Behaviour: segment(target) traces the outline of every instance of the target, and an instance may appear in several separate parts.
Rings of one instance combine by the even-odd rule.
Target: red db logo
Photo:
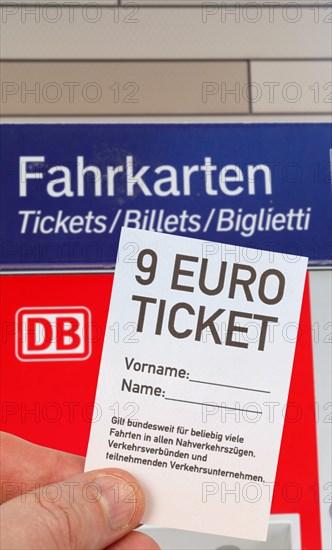
[[[83,360],[89,357],[91,353],[91,315],[89,310],[85,307],[45,307],[43,308],[23,308],[17,311],[16,318],[17,325],[16,352],[17,357],[22,361],[69,360]]]

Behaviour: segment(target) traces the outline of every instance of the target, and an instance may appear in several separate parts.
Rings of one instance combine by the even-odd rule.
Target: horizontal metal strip
[[[7,62],[1,64],[2,84],[1,90],[2,112],[3,116],[16,115],[109,115],[176,114],[180,115],[193,113],[200,114],[249,114],[249,104],[250,92],[248,84],[248,65],[246,61],[220,62],[173,63],[169,62],[160,63],[152,61],[148,63],[134,62],[129,63],[97,62],[23,62]]]
[[[2,25],[2,59],[173,59],[182,58],[217,59],[222,57],[231,59],[248,58],[312,58],[329,57],[331,53],[331,10],[305,8],[292,5],[284,9],[260,9],[256,6],[227,11],[221,6],[211,12],[211,6],[195,7],[177,10],[175,17],[174,8],[143,8],[135,4],[120,8],[111,6],[102,8],[95,4],[89,7],[78,6],[74,9],[67,6],[44,6],[37,4],[30,14],[27,6],[2,6],[0,10]]]
[[[277,62],[250,62],[251,72],[251,96],[253,113],[305,112],[314,113],[323,112],[330,113],[332,105],[332,61],[306,61],[301,63],[294,61]]]

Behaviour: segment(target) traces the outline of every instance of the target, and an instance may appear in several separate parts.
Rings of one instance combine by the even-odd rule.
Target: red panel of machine
[[[112,274],[82,274],[46,275],[7,275],[2,277],[1,324],[2,357],[1,362],[2,401],[1,418],[2,429],[39,444],[82,455],[86,453],[91,421],[97,422],[102,412],[94,403],[94,399],[105,330],[114,339],[131,337],[132,326],[106,326],[107,316],[113,280]],[[300,513],[303,550],[321,550],[319,509],[317,455],[309,291],[308,280],[305,289],[288,407],[285,413],[285,424],[271,513]],[[90,349],[83,348],[88,334],[80,332],[80,325],[85,314],[89,320]],[[29,318],[44,319],[42,331],[38,334],[33,331],[38,324]]]

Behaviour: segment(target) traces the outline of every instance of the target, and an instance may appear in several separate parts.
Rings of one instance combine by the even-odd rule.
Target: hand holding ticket
[[[102,419],[92,425],[85,469],[113,466],[124,467],[139,479],[146,491],[149,503],[144,520],[149,524],[265,541],[284,419],[280,410],[272,419],[269,413],[271,403],[286,405],[296,341],[284,338],[285,326],[298,324],[307,263],[306,258],[280,254],[146,231],[122,228],[118,257],[107,327],[118,324],[120,337],[116,342],[112,331],[106,330],[96,401],[103,412]],[[132,325],[132,336],[121,338],[122,329]]]

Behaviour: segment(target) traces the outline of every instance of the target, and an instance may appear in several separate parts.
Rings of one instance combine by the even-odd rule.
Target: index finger
[[[1,504],[21,494],[51,483],[59,482],[83,472],[84,466],[84,458],[79,456],[51,449],[37,445],[5,432],[0,432],[1,464],[1,472],[0,479],[1,483],[0,500]]]

